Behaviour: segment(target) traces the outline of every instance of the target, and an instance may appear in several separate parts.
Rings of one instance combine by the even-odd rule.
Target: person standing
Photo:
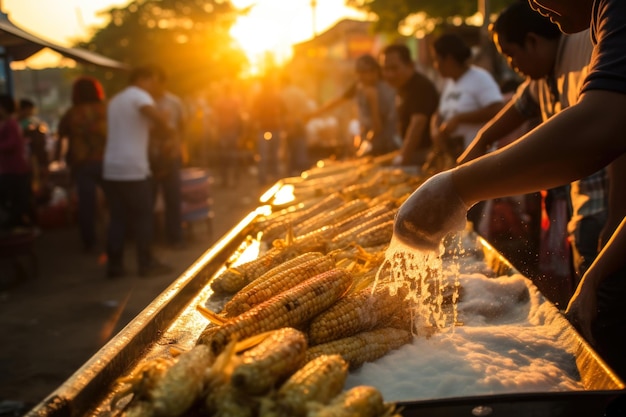
[[[16,106],[15,101],[11,95],[1,94],[0,99],[0,213],[0,223],[2,229],[9,230],[26,227],[34,227],[31,215],[31,206],[32,194],[30,165],[26,153],[27,145],[19,125],[15,118]]]
[[[298,176],[310,166],[306,133],[306,114],[312,109],[312,102],[303,90],[299,86],[295,85],[288,75],[283,75],[281,79],[282,89],[280,93],[285,110],[284,124],[286,148],[287,172],[288,176]]]
[[[219,95],[214,102],[213,111],[215,126],[217,159],[221,185],[225,187],[236,185],[238,184],[241,173],[242,166],[241,161],[241,143],[244,127],[242,103],[234,89],[235,87],[232,80],[225,80],[223,84]]]
[[[425,162],[432,145],[431,137],[429,132],[430,120],[437,108],[439,101],[439,94],[434,84],[427,78],[416,70],[412,59],[410,51],[406,45],[398,44],[393,44],[386,47],[383,51],[380,58],[384,78],[396,91],[397,96],[396,101],[400,135],[402,139],[402,143],[399,156],[393,161],[398,165],[415,165],[420,166]]]
[[[166,242],[173,248],[184,248],[181,212],[181,181],[180,174],[182,163],[182,153],[183,137],[187,119],[185,109],[181,99],[166,89],[166,73],[158,67],[158,73],[154,88],[153,95],[155,106],[170,128],[169,135],[165,132],[152,128],[150,146],[150,164],[155,187],[155,200],[159,192],[162,196],[164,204]]]
[[[102,164],[106,140],[106,107],[104,90],[98,80],[93,77],[78,77],[74,82],[72,88],[72,105],[61,117],[58,128],[59,146],[67,139],[67,152],[64,158],[76,183],[78,200],[78,220],[81,238],[84,250],[90,252],[95,251],[96,241],[96,217],[98,200],[97,189],[102,186]]]
[[[258,94],[254,97],[251,108],[251,122],[255,130],[258,158],[258,180],[261,185],[266,185],[271,182],[276,180],[280,177],[281,167],[280,154],[282,142],[281,138],[284,120],[285,109],[277,87],[275,79],[272,75],[267,75],[261,81],[261,85]]]
[[[171,271],[170,267],[157,261],[153,256],[151,248],[153,233],[153,187],[148,157],[148,149],[150,130],[152,126],[166,136],[173,133],[156,108],[150,92],[153,92],[159,75],[158,69],[151,66],[142,66],[131,70],[128,86],[111,99],[107,108],[107,138],[103,166],[103,173],[106,194],[109,205],[110,213],[107,248],[107,276],[112,279],[126,275],[123,260],[124,245],[129,229],[133,227],[139,276],[160,275]]]

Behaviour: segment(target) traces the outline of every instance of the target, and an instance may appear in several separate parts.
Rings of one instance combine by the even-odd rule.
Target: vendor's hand
[[[399,155],[394,156],[391,162],[392,165],[395,166],[401,166],[403,163],[403,158],[402,154],[397,154]]]
[[[594,344],[595,342],[592,332],[592,324],[597,315],[597,295],[595,290],[582,281],[571,298],[566,310],[565,315],[570,322],[589,343]]]
[[[433,176],[418,188],[399,208],[394,225],[394,236],[406,244],[422,250],[438,250],[440,242],[448,233],[464,229],[466,222],[466,217],[468,208],[456,192],[452,179],[452,171],[445,171]]]

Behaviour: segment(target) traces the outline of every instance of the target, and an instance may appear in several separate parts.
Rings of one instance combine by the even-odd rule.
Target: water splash
[[[404,244],[394,237],[391,241],[385,253],[385,260],[378,270],[376,276],[373,291],[379,283],[386,285],[393,296],[402,288],[406,288],[408,305],[410,310],[413,332],[417,334],[431,334],[446,328],[453,328],[457,321],[457,311],[456,307],[459,297],[459,269],[458,264],[444,270],[442,258],[444,247],[442,243],[439,253],[417,250]]]

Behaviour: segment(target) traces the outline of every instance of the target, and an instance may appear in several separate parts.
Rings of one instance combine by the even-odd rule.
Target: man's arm
[[[624,256],[624,249],[626,246],[626,218],[620,224],[614,234],[583,277],[569,303],[565,314],[573,325],[578,329],[585,338],[592,343],[594,342],[592,331],[592,324],[597,314],[597,290],[603,280],[607,277],[615,273],[626,265],[626,259]]]
[[[611,163],[608,168],[609,179],[608,218],[600,237],[600,249],[604,246],[611,236],[626,214],[626,194],[624,191],[626,188],[626,154]]]
[[[497,115],[485,124],[478,133],[474,140],[457,160],[457,164],[462,164],[485,154],[492,145],[497,141],[521,126],[528,119],[520,113],[516,107],[514,98],[506,104]]]
[[[400,153],[403,163],[410,161],[417,151],[419,145],[424,131],[427,127],[429,122],[427,115],[415,113],[411,117],[410,122],[405,135]],[[421,160],[417,160],[419,166],[425,161]]]
[[[584,177],[607,165],[626,151],[626,142],[623,138],[623,132],[626,132],[626,118],[623,113],[626,106],[626,94],[600,90],[593,90],[582,95],[580,101],[552,118],[507,147],[455,168],[452,174],[455,187],[463,200],[469,205],[479,201],[512,195],[529,193],[541,189],[548,189],[565,184]]]

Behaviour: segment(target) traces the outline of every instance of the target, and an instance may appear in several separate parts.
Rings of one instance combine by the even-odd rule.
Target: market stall
[[[386,402],[378,415],[439,416],[495,415],[601,416],[626,387],[536,288],[480,237],[468,230],[446,240],[441,256],[406,253],[391,240],[394,210],[421,180],[386,165],[386,159],[329,162],[306,172],[299,178],[287,178],[276,183],[261,199],[259,207],[236,225],[66,382],[30,412],[27,416],[110,416],[132,411],[142,415],[164,415],[163,404],[154,404],[164,398],[192,398],[169,415],[230,415],[206,412],[207,396],[219,392],[218,398],[229,398],[235,390],[239,400],[253,404],[242,415],[296,415],[293,408],[282,408],[286,400],[276,397],[300,370],[322,356],[342,355],[346,371],[338,390],[344,394],[362,386],[372,387]],[[182,395],[156,394],[156,388],[140,386],[149,370],[170,369],[196,355],[203,367],[214,371],[228,350],[243,352],[233,357],[242,357],[274,336],[279,339],[276,349],[286,348],[288,335],[276,331],[288,328],[307,336],[294,336],[298,362],[294,370],[278,376],[265,387],[248,390],[246,380],[233,370],[221,384],[186,389]],[[334,320],[325,316],[352,297],[358,302],[344,316],[360,311],[371,312],[358,329],[323,328]],[[272,282],[284,282],[293,265],[308,265],[298,273],[300,282],[278,291]],[[338,346],[365,340],[369,351],[354,356]],[[286,314],[266,325],[267,310],[274,308],[279,299]],[[319,399],[306,406],[310,413],[319,412]],[[373,302],[377,287],[388,289]],[[253,329],[240,324],[245,321],[259,325]],[[248,347],[238,345],[257,337]]]

